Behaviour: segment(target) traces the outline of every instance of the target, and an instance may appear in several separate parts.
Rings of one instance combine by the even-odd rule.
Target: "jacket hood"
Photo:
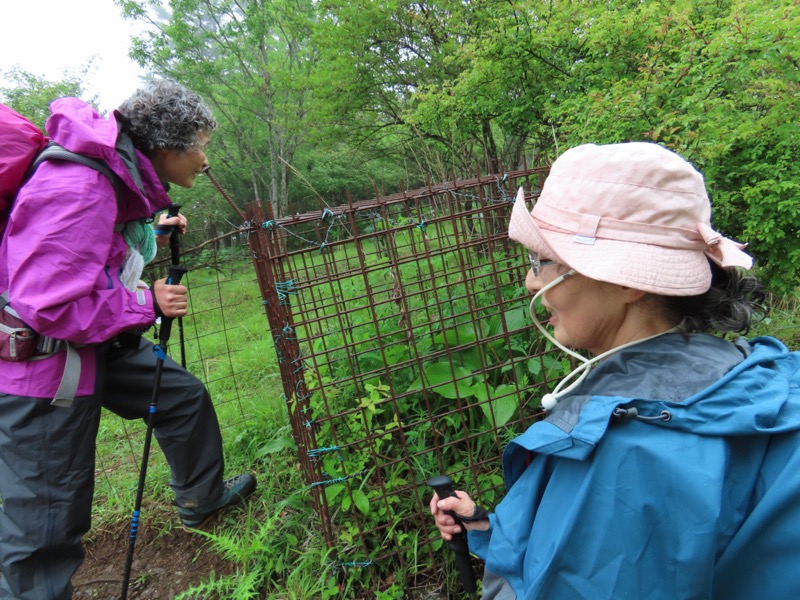
[[[758,337],[749,342],[743,339],[733,343],[708,335],[675,333],[666,335],[622,351],[596,366],[576,392],[562,399],[544,421],[536,423],[510,445],[506,452],[522,449],[581,460],[590,454],[610,426],[633,419],[658,427],[671,428],[708,436],[749,436],[800,431],[800,390],[798,386],[800,354],[791,352],[779,341],[770,337]]]
[[[127,138],[120,131],[116,118],[104,118],[90,105],[80,99],[67,97],[54,100],[50,105],[51,114],[46,125],[46,132],[52,140],[70,151],[102,160],[118,175],[125,185],[126,191],[123,213],[118,221],[126,221],[147,217],[171,204],[164,185],[160,182],[150,161],[146,156],[136,149],[123,154],[125,161],[117,148],[118,144],[124,145],[122,138]]]
[[[752,350],[748,357],[733,368],[715,383],[682,403],[664,404],[664,409],[671,411],[674,418],[663,426],[691,431],[703,435],[714,435],[719,436],[777,434],[800,430],[800,388],[797,383],[800,369],[800,354],[789,351],[783,343],[771,337],[759,337],[749,343],[742,341],[741,346],[748,345]]]

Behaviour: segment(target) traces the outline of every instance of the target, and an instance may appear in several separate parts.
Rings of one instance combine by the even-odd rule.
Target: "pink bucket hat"
[[[710,222],[710,205],[702,175],[677,154],[654,143],[635,142],[609,145],[586,144],[570,149],[555,161],[538,200],[530,213],[526,207],[523,189],[519,190],[510,220],[509,237],[546,258],[561,262],[587,277],[662,295],[687,296],[702,294],[710,288],[711,272],[707,258],[722,266],[752,267],[752,258],[743,251],[744,246],[724,237],[712,229]]]

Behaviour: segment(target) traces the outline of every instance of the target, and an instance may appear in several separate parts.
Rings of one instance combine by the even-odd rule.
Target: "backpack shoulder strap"
[[[51,140],[48,144],[36,157],[29,168],[25,178],[26,182],[31,177],[41,163],[47,160],[59,160],[73,162],[86,166],[95,170],[107,177],[114,187],[116,195],[119,199],[119,188],[120,182],[118,177],[108,166],[105,162],[95,159],[70,151]]]

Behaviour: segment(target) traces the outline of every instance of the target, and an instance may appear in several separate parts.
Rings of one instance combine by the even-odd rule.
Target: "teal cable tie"
[[[279,346],[278,343],[281,338],[281,335],[273,335],[273,342],[276,354],[278,358],[278,362],[282,364],[284,362],[284,358]]]
[[[272,220],[268,220],[264,222],[263,222],[261,226],[264,229],[271,230],[275,228],[277,224],[276,221]]]
[[[330,446],[332,447],[327,447],[312,449],[308,450],[309,457],[317,457],[325,453],[332,452],[340,450],[340,446]]]
[[[426,227],[426,222],[423,220],[418,224],[416,226],[424,235]]]
[[[341,477],[325,480],[317,482],[313,482],[310,486],[310,488],[321,486],[326,486],[331,485],[337,483],[342,483],[347,481],[357,476],[363,475],[368,470],[364,469],[360,471],[349,475]]]
[[[320,254],[321,254],[326,246],[326,242],[322,242],[319,248],[319,250]]]
[[[334,215],[330,209],[326,208],[325,208],[322,213],[320,220],[324,221],[327,216],[329,216],[333,219]]]
[[[296,283],[294,279],[291,279],[284,282],[276,282],[275,286],[279,299],[279,304],[284,306],[289,304],[289,295],[295,295],[298,293],[295,287]]]
[[[325,563],[335,569],[342,568],[348,568],[352,567],[359,568],[364,568],[372,566],[374,564],[372,560],[362,561],[355,561],[345,562],[339,561],[329,560]]]

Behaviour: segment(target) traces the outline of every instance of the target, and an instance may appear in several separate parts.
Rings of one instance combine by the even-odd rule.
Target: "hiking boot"
[[[183,526],[187,528],[197,528],[223,509],[234,506],[239,504],[253,492],[256,486],[256,478],[250,474],[240,474],[224,481],[223,490],[219,497],[215,500],[193,508],[179,507],[178,510]]]

